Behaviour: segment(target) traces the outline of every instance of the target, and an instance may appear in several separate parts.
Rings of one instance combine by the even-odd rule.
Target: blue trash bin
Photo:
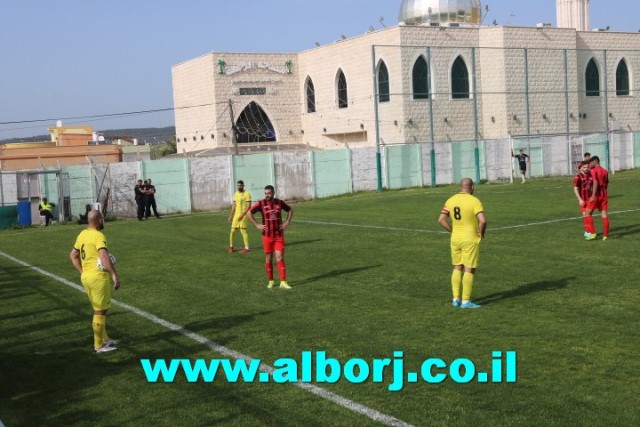
[[[19,226],[28,227],[32,225],[31,205],[31,201],[22,201],[17,203],[18,215],[18,222]]]

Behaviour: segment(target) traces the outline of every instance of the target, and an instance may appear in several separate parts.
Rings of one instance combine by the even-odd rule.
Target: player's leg
[[[464,273],[462,281],[462,298],[460,308],[480,308],[480,305],[471,302],[471,297],[473,289],[476,268],[477,268],[479,256],[479,242],[468,242],[464,244],[462,251],[463,255]]]
[[[285,246],[284,237],[281,238],[277,238],[275,242],[275,252],[278,271],[279,276],[280,280],[280,288],[285,289],[291,289],[287,282],[287,275],[286,266],[284,258]]]
[[[106,331],[106,314],[111,305],[111,284],[108,276],[104,275],[98,276],[88,276],[83,281],[83,285],[86,283],[85,289],[93,307],[93,312],[92,327],[94,335],[94,351],[99,353],[112,351],[117,349],[109,338]]]
[[[234,237],[238,229],[235,225],[235,221],[234,219],[234,223],[231,228],[229,238],[229,246],[228,251],[229,253],[233,253],[234,241]]]
[[[610,224],[608,216],[607,203],[603,201],[601,213],[602,214],[603,230],[603,240],[607,240],[609,235]]]
[[[273,239],[265,236],[262,237],[265,256],[265,270],[268,280],[268,284],[267,288],[269,289],[273,288],[274,284],[273,254],[274,250],[274,243]]]
[[[455,307],[459,307],[461,303],[462,282],[463,276],[462,254],[460,245],[456,242],[452,241],[450,246],[451,248],[451,254],[453,269],[451,277],[452,295],[453,295],[452,304]]]
[[[241,233],[244,245],[244,248],[239,252],[242,254],[248,253],[250,249],[249,246],[249,235],[247,229],[247,220],[248,219],[244,218],[243,219],[239,224],[239,229]]]
[[[587,232],[590,233],[584,237],[587,240],[595,240],[596,236],[595,224],[592,215],[594,210],[595,202],[588,201],[587,208],[585,211],[586,217]]]

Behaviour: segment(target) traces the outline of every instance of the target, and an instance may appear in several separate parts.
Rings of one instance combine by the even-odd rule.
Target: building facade
[[[400,25],[293,54],[239,53],[213,52],[174,66],[172,70],[178,153],[228,152],[257,145],[271,147],[311,147],[324,149],[440,141],[468,141],[507,138],[511,136],[640,130],[640,108],[634,76],[640,76],[640,34],[552,27],[548,24],[539,24],[534,27],[480,26],[479,2],[468,2],[471,13],[456,15],[443,9],[408,7],[406,0],[401,5]],[[589,2],[558,0],[559,22],[588,26],[588,16],[576,15]]]

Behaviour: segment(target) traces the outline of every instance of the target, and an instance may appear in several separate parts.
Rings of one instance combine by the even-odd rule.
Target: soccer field
[[[82,225],[68,225],[0,232],[0,420],[8,427],[20,425],[128,425],[251,426],[314,425],[331,426],[392,425],[639,425],[639,347],[640,170],[620,172],[610,177],[611,239],[585,242],[571,178],[553,178],[512,185],[479,184],[475,193],[483,202],[489,224],[475,281],[473,300],[483,305],[480,310],[462,310],[451,307],[449,236],[438,227],[437,219],[444,201],[458,190],[453,186],[358,194],[294,204],[295,216],[288,231],[286,258],[291,290],[267,290],[259,232],[251,227],[252,250],[248,255],[228,254],[228,211],[169,217],[162,220],[107,222],[105,230],[123,282],[106,324],[111,337],[121,340],[118,352],[92,354],[91,309],[85,295],[69,285],[81,283],[67,256]],[[350,359],[390,359],[400,350],[406,372],[419,372],[422,361],[434,357],[450,362],[463,357],[473,361],[478,371],[491,371],[493,351],[517,353],[517,382],[459,384],[449,378],[440,384],[406,382],[400,392],[389,391],[393,376],[388,371],[382,381],[314,383],[315,388],[291,384],[227,382],[219,371],[214,382],[190,382],[181,374],[172,382],[148,383],[140,360],[255,358],[272,367],[279,357],[300,360],[302,351],[322,352],[344,364]],[[600,216],[595,217],[596,229],[602,231]]]

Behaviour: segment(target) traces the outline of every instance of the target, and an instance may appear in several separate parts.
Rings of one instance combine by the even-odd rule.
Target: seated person
[[[40,215],[45,217],[45,225],[48,226],[53,219],[54,218],[52,212],[53,208],[54,210],[55,204],[53,203],[49,203],[46,197],[43,197],[41,202],[39,203],[39,207]]]
[[[78,223],[81,224],[88,224],[88,212],[92,210],[91,205],[92,204],[86,204],[85,207],[85,214],[80,214],[79,217]]]

